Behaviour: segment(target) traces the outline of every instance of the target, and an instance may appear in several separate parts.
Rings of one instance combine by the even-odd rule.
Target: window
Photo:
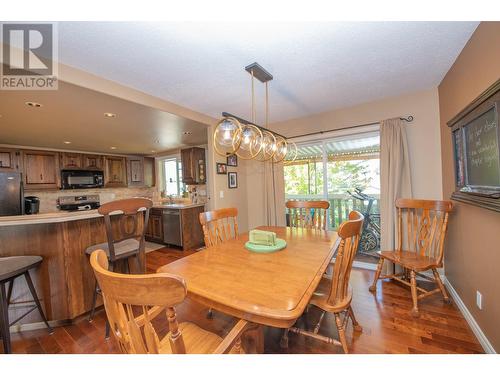
[[[164,191],[166,195],[172,195],[181,196],[185,190],[185,185],[182,181],[182,166],[180,158],[171,158],[163,160]]]

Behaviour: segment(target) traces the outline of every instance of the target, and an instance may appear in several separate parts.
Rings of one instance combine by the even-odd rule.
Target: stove
[[[80,195],[78,196],[62,196],[57,199],[57,206],[60,210],[71,211],[79,211],[86,210],[97,209],[100,205],[99,195]]]

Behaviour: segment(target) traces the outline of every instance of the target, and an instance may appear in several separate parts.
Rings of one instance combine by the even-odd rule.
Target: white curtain
[[[395,200],[402,197],[407,198],[412,198],[409,152],[405,124],[398,118],[394,118],[381,121],[380,130],[380,161],[381,171],[380,175],[381,183],[380,206],[381,228],[381,250],[391,250],[395,249],[397,230],[397,219],[395,205]],[[383,272],[392,272],[392,266],[389,262],[385,262]]]

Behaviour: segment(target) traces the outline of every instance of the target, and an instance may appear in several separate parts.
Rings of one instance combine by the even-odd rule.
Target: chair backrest
[[[395,204],[398,212],[398,234],[397,251],[413,251],[423,256],[427,256],[437,260],[438,265],[442,262],[444,245],[444,240],[447,228],[449,212],[451,212],[453,205],[451,201],[430,200],[398,199]]]
[[[348,294],[349,282],[350,275],[354,258],[356,254],[364,220],[364,216],[357,211],[351,211],[349,215],[349,219],[341,224],[338,229],[338,233],[340,240],[334,265],[332,279],[332,283],[328,300],[329,304],[334,305],[345,300]]]
[[[205,212],[199,214],[199,219],[203,229],[205,245],[208,248],[224,242],[230,239],[236,238],[238,235],[238,231],[237,218],[238,212],[237,208],[224,208],[216,210]]]
[[[331,204],[327,201],[304,201],[292,200],[286,202],[286,206],[289,210],[289,223],[291,227],[309,228],[322,229],[326,230],[327,226],[327,211]]]
[[[159,353],[160,348],[159,344],[160,340],[151,321],[165,310],[170,332],[169,339],[172,353],[185,353],[185,345],[176,317],[175,306],[184,300],[188,289],[183,279],[177,276],[164,273],[141,275],[120,274],[108,271],[108,261],[105,251],[97,250],[91,254],[90,261],[102,293],[106,312],[110,327],[119,344],[120,349],[123,353],[136,354]]]
[[[116,200],[103,204],[98,208],[98,212],[104,217],[107,239],[111,261],[115,261],[115,255],[114,244],[130,238],[134,238],[140,242],[140,251],[144,251],[145,243],[145,234],[149,220],[149,213],[153,204],[150,199],[142,198],[130,198],[128,199]],[[119,223],[118,230],[114,231],[111,222],[110,214],[114,212],[120,212],[123,214],[118,217]],[[138,231],[139,218],[144,217],[143,227],[142,231]],[[144,211],[144,216],[140,214]]]

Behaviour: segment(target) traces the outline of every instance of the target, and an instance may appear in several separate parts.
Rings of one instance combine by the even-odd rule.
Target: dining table
[[[271,226],[263,226],[255,229],[275,232],[278,238],[285,240],[287,245],[284,249],[275,252],[265,253],[254,252],[246,249],[245,244],[249,239],[249,233],[242,233],[235,238],[200,251],[159,268],[158,272],[173,274],[181,277],[186,281],[188,297],[219,312],[255,323],[254,342],[256,352],[264,352],[262,326],[285,328],[293,326],[298,318],[302,315],[333,257],[339,242],[337,232],[328,230]]]

